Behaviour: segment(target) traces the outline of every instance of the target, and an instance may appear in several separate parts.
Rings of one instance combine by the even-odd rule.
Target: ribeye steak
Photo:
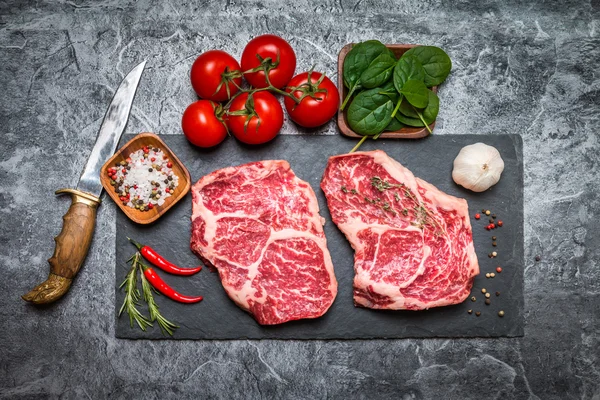
[[[309,184],[296,177],[287,161],[261,161],[218,170],[203,177],[192,187],[192,229],[191,248],[204,262],[218,270],[224,290],[236,304],[253,315],[260,324],[267,325],[283,323],[287,321],[322,316],[329,308],[337,295],[337,283],[323,230],[324,219],[319,215],[319,208],[315,194]]]
[[[479,272],[478,260],[474,250],[471,228],[466,200],[451,196],[413,175],[410,171],[381,151],[355,153],[331,157],[321,183],[333,221],[345,235],[354,249],[354,301],[356,305],[372,308],[417,310],[460,303],[469,295],[473,279]]]

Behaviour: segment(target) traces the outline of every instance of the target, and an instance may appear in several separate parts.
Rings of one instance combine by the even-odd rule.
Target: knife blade
[[[81,175],[76,189],[58,189],[55,194],[71,194],[71,206],[63,218],[63,226],[60,234],[54,239],[56,243],[54,254],[48,261],[50,265],[50,273],[46,281],[38,285],[28,293],[22,296],[24,300],[37,304],[44,304],[53,302],[64,296],[70,287],[74,278],[83,264],[91,243],[95,226],[96,212],[99,205],[102,188],[100,177],[100,171],[105,162],[113,155],[126,125],[140,79],[145,67],[145,60],[131,70],[121,83],[114,96],[104,118],[95,143]]]

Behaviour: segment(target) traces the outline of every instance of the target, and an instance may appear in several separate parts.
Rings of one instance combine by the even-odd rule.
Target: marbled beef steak
[[[381,151],[377,150],[330,157],[321,185],[326,197],[333,221],[345,235],[355,250],[354,263],[354,301],[356,305],[372,308],[418,310],[460,303],[469,295],[473,279],[480,271],[473,243],[467,202],[442,192],[432,185],[414,176],[410,171]]]
[[[319,208],[315,194],[309,184],[296,177],[287,161],[261,161],[218,170],[200,179],[192,188],[192,228],[191,249],[207,264],[218,270],[223,286],[229,297],[239,306],[250,313],[262,325],[278,324],[293,320],[319,317],[329,309],[337,294],[337,283],[323,230],[324,219],[319,215]]]

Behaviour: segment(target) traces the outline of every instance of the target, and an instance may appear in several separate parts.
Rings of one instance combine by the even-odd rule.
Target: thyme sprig
[[[371,178],[371,185],[381,192],[394,188],[398,188],[403,192],[404,196],[415,203],[413,209],[415,213],[416,221],[412,223],[413,225],[423,229],[425,225],[431,225],[440,230],[436,233],[441,233],[443,229],[434,216],[434,212],[426,207],[424,203],[418,199],[409,187],[402,183],[398,184],[393,184],[384,180],[377,176]],[[397,202],[401,201],[399,193],[394,193],[394,197]],[[405,217],[408,213],[407,209],[403,209],[402,213]]]
[[[130,317],[130,326],[134,327],[134,320],[143,331],[148,327],[153,326],[152,322],[157,322],[163,334],[172,336],[175,330],[179,327],[168,320],[160,313],[159,308],[154,299],[152,291],[158,293],[150,284],[143,273],[142,264],[142,255],[137,251],[127,262],[132,265],[125,280],[120,286],[120,288],[125,287],[126,295],[122,306],[119,312],[119,318],[125,310]],[[141,295],[137,283],[137,274],[139,270],[142,285],[143,297],[148,306],[149,318],[143,315],[138,309]]]

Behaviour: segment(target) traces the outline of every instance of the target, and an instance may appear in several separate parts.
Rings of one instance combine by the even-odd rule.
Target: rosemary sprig
[[[147,303],[150,316],[150,320],[153,322],[156,321],[160,328],[163,335],[168,334],[173,337],[173,331],[179,327],[165,318],[164,318],[159,311],[159,306],[155,303],[152,291],[154,290],[158,295],[158,293],[149,283],[145,276],[141,274],[142,287],[144,299]]]
[[[119,312],[119,318],[125,310],[129,316],[130,322],[130,326],[134,327],[134,320],[142,330],[146,332],[146,328],[152,326],[152,323],[143,315],[140,312],[137,308],[139,305],[140,293],[137,287],[137,272],[138,268],[136,263],[132,263],[132,266],[126,277],[126,278],[120,286],[120,288],[125,287],[125,298],[122,306]]]
[[[143,273],[141,254],[137,251],[128,261],[132,266],[120,288],[125,287],[125,298],[122,306],[119,312],[119,318],[125,310],[129,316],[130,322],[130,326],[134,327],[134,320],[143,331],[148,327],[153,326],[152,322],[157,322],[163,335],[169,334],[171,337],[178,326],[168,320],[160,313],[158,305],[155,303],[152,291],[158,293],[150,284]],[[140,279],[142,283],[143,299],[148,304],[149,318],[145,316],[138,310],[140,297],[140,292],[137,286],[137,276],[138,270],[140,273]]]

